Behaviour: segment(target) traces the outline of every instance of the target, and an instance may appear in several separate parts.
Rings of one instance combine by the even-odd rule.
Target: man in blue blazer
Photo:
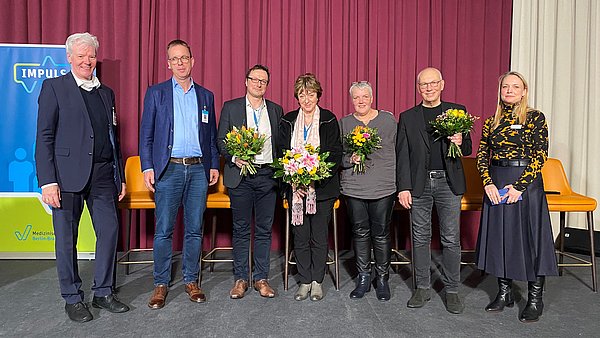
[[[276,294],[267,281],[270,264],[271,234],[277,195],[276,192],[277,182],[273,177],[273,170],[270,165],[278,154],[277,140],[279,125],[283,111],[282,107],[264,98],[270,78],[268,68],[261,65],[255,65],[247,71],[245,79],[246,96],[225,102],[220,117],[218,133],[218,146],[221,154],[225,157],[224,174],[224,183],[229,193],[233,219],[233,250],[235,283],[229,294],[232,299],[242,299],[249,285],[249,261],[248,257],[253,209],[255,217],[254,228],[254,287],[262,297],[273,298]],[[240,130],[242,126],[254,128],[262,135],[266,136],[266,141],[262,151],[251,161],[257,170],[256,174],[240,175],[240,168],[248,162],[234,156],[227,151],[224,141],[228,132],[235,126]]]
[[[441,95],[445,84],[440,71],[434,68],[424,68],[417,77],[417,89],[423,99],[422,103],[402,113],[398,124],[397,141],[397,183],[399,203],[406,209],[410,209],[412,225],[414,260],[413,264],[416,278],[416,290],[407,303],[408,308],[421,308],[430,300],[431,232],[431,220],[433,204],[435,204],[439,220],[442,249],[442,280],[445,286],[447,311],[454,314],[462,313],[464,306],[459,296],[461,250],[460,245],[460,222],[461,200],[466,188],[461,159],[446,156],[451,141],[461,148],[463,155],[470,155],[472,151],[472,144],[470,133],[460,133],[444,138],[438,138],[430,124],[436,117],[449,109],[466,109],[463,105],[441,101]]]
[[[98,42],[96,37],[88,33],[77,33],[68,37],[66,43],[67,57],[71,67],[71,72],[57,78],[44,80],[38,101],[39,105],[35,155],[38,181],[42,191],[42,200],[53,208],[52,217],[55,235],[56,262],[61,293],[66,302],[65,309],[70,319],[77,322],[84,322],[94,319],[84,303],[84,296],[81,286],[82,282],[78,274],[76,246],[79,222],[85,202],[89,209],[97,239],[96,246],[92,305],[116,313],[128,311],[128,307],[113,296],[113,276],[119,226],[117,216],[116,199],[122,199],[125,194],[125,187],[121,153],[116,131],[116,119],[114,93],[110,88],[100,83],[94,75]]]
[[[217,132],[213,93],[193,82],[191,76],[194,60],[189,45],[181,40],[173,40],[167,45],[168,67],[174,74],[171,79],[148,88],[144,101],[144,109],[140,131],[140,142],[139,149],[145,184],[149,190],[155,192],[156,222],[153,251],[154,261],[154,291],[147,305],[154,310],[164,307],[171,275],[172,243],[173,230],[179,208],[183,205],[184,233],[182,273],[186,292],[192,302],[206,302],[206,297],[198,285],[200,266],[199,262],[201,251],[203,215],[206,205],[207,188],[218,181],[219,155],[216,143]]]

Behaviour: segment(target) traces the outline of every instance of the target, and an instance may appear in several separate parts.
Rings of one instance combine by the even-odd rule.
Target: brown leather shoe
[[[230,298],[233,299],[239,299],[243,298],[245,293],[248,288],[248,283],[247,281],[242,279],[237,279],[239,280],[236,280],[234,285],[230,292]]]
[[[165,303],[166,295],[167,297],[168,290],[167,286],[163,284],[162,284],[155,286],[153,293],[148,303],[148,307],[152,309],[159,309],[163,307],[164,307]]]
[[[191,282],[185,285],[185,290],[189,297],[189,298],[192,302],[201,303],[206,301],[206,297],[202,290],[197,286],[199,285],[195,282]]]
[[[275,292],[270,286],[267,279],[262,279],[254,282],[254,289],[257,290],[262,297],[273,298],[275,297]]]

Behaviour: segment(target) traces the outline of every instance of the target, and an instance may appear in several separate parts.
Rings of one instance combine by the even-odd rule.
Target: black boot
[[[370,291],[371,286],[371,282],[370,273],[366,272],[361,272],[357,278],[356,282],[356,286],[354,290],[350,293],[350,298],[356,299],[361,298],[363,297],[365,293]]]
[[[391,297],[390,289],[389,286],[388,281],[389,275],[387,274],[385,275],[377,275],[375,283],[376,285],[376,295],[378,300],[383,301],[388,301]]]
[[[542,314],[543,308],[543,303],[542,299],[543,289],[545,278],[544,276],[538,276],[536,282],[528,282],[528,300],[526,305],[524,309],[519,318],[520,322],[537,322]]]
[[[512,280],[504,278],[498,278],[498,285],[499,289],[495,299],[489,304],[485,307],[485,311],[490,312],[499,312],[503,310],[505,306],[510,307],[514,307],[514,298],[512,294]]]

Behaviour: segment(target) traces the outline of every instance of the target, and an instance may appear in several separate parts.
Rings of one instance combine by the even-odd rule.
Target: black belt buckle
[[[432,179],[436,179],[445,178],[445,171],[441,170],[431,170],[433,171],[428,171],[429,178]]]

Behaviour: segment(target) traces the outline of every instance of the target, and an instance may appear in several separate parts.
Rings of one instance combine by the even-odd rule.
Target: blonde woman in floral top
[[[523,76],[516,72],[510,72],[501,76],[499,82],[499,100],[496,114],[485,121],[479,149],[477,153],[477,166],[484,184],[485,194],[477,247],[477,260],[478,268],[498,278],[499,291],[496,298],[484,309],[489,312],[497,312],[514,305],[514,297],[512,293],[512,280],[528,281],[528,302],[519,318],[523,322],[533,322],[538,320],[543,310],[542,294],[545,276],[558,275],[550,218],[541,175],[541,170],[547,158],[548,146],[548,131],[544,113],[528,107],[528,86]]]

